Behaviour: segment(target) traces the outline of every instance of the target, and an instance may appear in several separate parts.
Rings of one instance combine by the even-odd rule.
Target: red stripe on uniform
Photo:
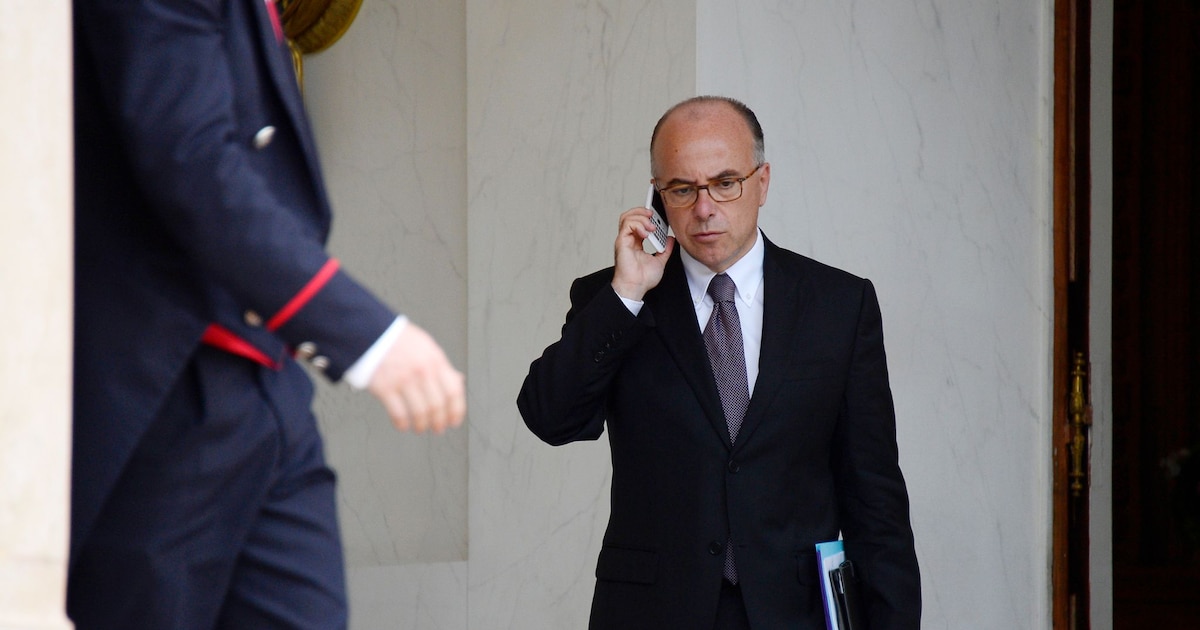
[[[278,43],[284,41],[284,36],[275,0],[265,0],[273,30]]]
[[[340,265],[337,259],[330,258],[325,264],[295,296],[267,322],[266,329],[273,332],[283,326],[321,290],[336,273]]]
[[[260,350],[231,331],[215,323],[209,325],[202,337],[201,342],[234,355],[242,357],[269,368],[274,369],[279,369],[279,365]]]

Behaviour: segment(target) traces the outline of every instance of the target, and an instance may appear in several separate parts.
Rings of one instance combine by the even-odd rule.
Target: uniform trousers
[[[313,387],[304,371],[291,359],[278,372],[204,345],[196,353],[132,455],[87,539],[80,545],[68,583],[68,613],[78,629],[192,630],[278,628],[324,630],[345,628],[347,621],[344,567],[336,514],[334,473],[325,464],[321,437],[311,407]]]

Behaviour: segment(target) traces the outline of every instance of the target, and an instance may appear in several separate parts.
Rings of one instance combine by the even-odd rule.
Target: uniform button
[[[594,358],[594,362],[599,363],[604,359],[605,353],[604,351],[599,351],[595,354]]]
[[[727,467],[728,471],[735,474],[740,471],[740,466],[735,460],[729,460]]]
[[[303,342],[296,347],[295,354],[296,357],[303,360],[309,360],[316,354],[317,348],[313,342]]]
[[[248,326],[257,327],[261,326],[263,322],[262,317],[256,312],[252,310],[247,310],[244,314],[244,321]]]
[[[709,551],[711,555],[719,555],[723,553],[723,545],[719,542],[712,542],[709,547]]]
[[[314,356],[311,361],[311,365],[315,368],[320,370],[324,370],[328,368],[330,363],[329,359],[324,356]]]
[[[258,150],[264,149],[270,145],[276,132],[276,127],[269,125],[263,127],[254,135],[253,142],[254,148]]]

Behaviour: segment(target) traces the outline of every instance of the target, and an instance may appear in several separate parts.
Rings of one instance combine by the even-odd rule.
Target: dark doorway
[[[1114,1],[1114,47],[1113,432],[1114,627],[1118,630],[1141,628],[1200,628],[1200,332],[1200,255],[1200,121],[1200,3],[1194,0]]]

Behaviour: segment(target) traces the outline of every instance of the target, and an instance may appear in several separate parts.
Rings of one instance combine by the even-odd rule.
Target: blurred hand
[[[675,237],[668,237],[665,251],[659,254],[649,254],[643,248],[643,240],[648,237],[655,227],[651,220],[651,210],[640,206],[626,211],[620,217],[618,234],[614,246],[615,269],[612,287],[619,296],[632,300],[642,300],[646,292],[655,287],[661,280],[665,266],[675,246]]]
[[[409,321],[389,349],[370,380],[367,389],[380,400],[398,430],[420,433],[430,430],[440,434],[450,427],[457,427],[462,423],[466,409],[464,376],[453,367],[436,341],[425,331]]]

